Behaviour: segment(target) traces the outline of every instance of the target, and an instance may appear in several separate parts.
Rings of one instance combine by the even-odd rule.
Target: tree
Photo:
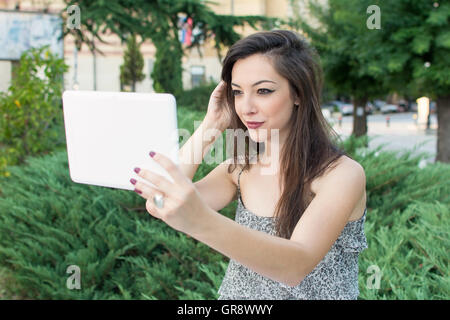
[[[436,100],[438,125],[437,140],[437,153],[435,161],[450,162],[450,25],[449,21],[450,15],[450,3],[442,1],[387,0],[382,2],[381,8],[382,12],[382,32],[373,35],[371,41],[376,51],[370,52],[369,56],[372,61],[372,72],[389,75],[385,79],[393,89],[401,93],[408,91],[414,92],[416,97],[426,95]],[[385,59],[380,59],[381,55],[385,55]]]
[[[350,92],[357,97],[359,92],[368,96],[384,93],[396,92],[404,95],[417,97],[427,95],[437,101],[438,137],[436,161],[450,162],[450,26],[449,22],[450,12],[450,3],[442,1],[389,0],[382,1],[362,0],[330,0],[328,8],[315,4],[310,4],[311,11],[321,24],[320,28],[313,28],[307,23],[303,21],[299,24],[308,34],[322,55],[328,81],[338,88]],[[380,10],[381,18],[380,29],[369,29],[366,21],[368,8],[375,4]]]
[[[357,137],[367,134],[367,123],[365,106],[369,100],[381,96],[388,91],[382,78],[371,73],[366,62],[367,51],[373,49],[368,41],[368,33],[377,31],[368,29],[366,25],[367,16],[364,1],[354,0],[329,0],[327,7],[312,1],[303,4],[308,7],[312,17],[319,21],[317,25],[304,18],[296,11],[297,16],[290,23],[294,28],[302,30],[311,41],[321,57],[326,83],[331,85],[339,92],[347,93],[352,96],[353,110],[353,135]]]
[[[185,50],[200,46],[201,43],[213,39],[220,60],[220,49],[224,46],[229,46],[241,37],[233,28],[247,24],[256,29],[258,23],[262,28],[274,26],[278,19],[261,16],[239,16],[217,15],[207,6],[211,1],[195,0],[112,0],[107,1],[99,0],[65,0],[67,6],[78,5],[81,13],[80,19],[81,27],[77,29],[66,29],[64,34],[72,33],[80,47],[85,42],[90,48],[94,47],[92,39],[96,39],[103,42],[102,33],[109,32],[114,33],[125,41],[125,35],[132,33],[141,36],[143,41],[150,39],[156,47],[157,54],[152,75],[155,90],[174,93],[176,97],[182,90],[181,71],[181,59]],[[191,45],[184,49],[178,38],[179,28],[178,24],[179,14],[184,14],[193,19],[193,28],[197,27],[200,31],[194,38]]]
[[[131,85],[133,93],[135,90],[136,81],[137,82],[144,80],[145,75],[142,71],[144,66],[144,60],[142,55],[140,51],[140,44],[138,44],[135,35],[131,35],[127,41],[127,48],[124,53],[124,63],[120,67],[120,79],[121,85]]]

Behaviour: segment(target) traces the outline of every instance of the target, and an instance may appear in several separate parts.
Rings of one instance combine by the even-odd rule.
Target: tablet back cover
[[[173,181],[169,174],[148,155],[151,150],[164,154],[178,165],[178,139],[176,103],[174,95],[163,93],[138,93],[87,91],[64,91],[63,96],[63,109],[70,176],[74,182],[120,189],[133,190],[134,186],[129,182],[131,178],[151,184],[136,175],[133,169],[137,167],[151,170]]]

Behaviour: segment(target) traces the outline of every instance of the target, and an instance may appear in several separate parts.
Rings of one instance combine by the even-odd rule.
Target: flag
[[[189,46],[190,45],[191,45],[192,40],[191,42],[192,30],[193,22],[192,18],[189,17],[187,20],[186,32],[185,39],[185,44]]]

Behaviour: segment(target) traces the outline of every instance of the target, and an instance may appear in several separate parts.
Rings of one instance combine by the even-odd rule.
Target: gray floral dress
[[[364,224],[366,216],[367,207],[359,220],[348,222],[340,235],[324,258],[304,279],[298,286],[291,287],[263,276],[247,268],[231,258],[223,281],[218,291],[219,300],[289,300],[318,299],[322,300],[341,299],[357,299],[359,294],[358,281],[358,257],[361,251],[368,247],[364,231]],[[238,178],[238,205],[236,210],[235,221],[249,228],[275,235],[274,221],[273,217],[265,217],[256,215],[244,207],[241,197],[239,182],[241,171]]]

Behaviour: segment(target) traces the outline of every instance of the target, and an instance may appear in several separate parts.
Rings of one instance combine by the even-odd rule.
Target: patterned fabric
[[[367,207],[359,220],[348,222],[340,235],[324,258],[304,279],[298,286],[292,287],[265,277],[230,259],[226,273],[218,292],[220,300],[232,299],[237,300],[287,300],[318,299],[322,300],[347,299],[357,299],[359,294],[358,281],[358,257],[361,252],[368,247],[364,231],[364,224],[366,216]],[[274,221],[273,217],[265,217],[256,215],[244,207],[241,197],[239,180],[242,169],[238,177],[238,205],[236,211],[235,221],[249,228],[275,235]]]

